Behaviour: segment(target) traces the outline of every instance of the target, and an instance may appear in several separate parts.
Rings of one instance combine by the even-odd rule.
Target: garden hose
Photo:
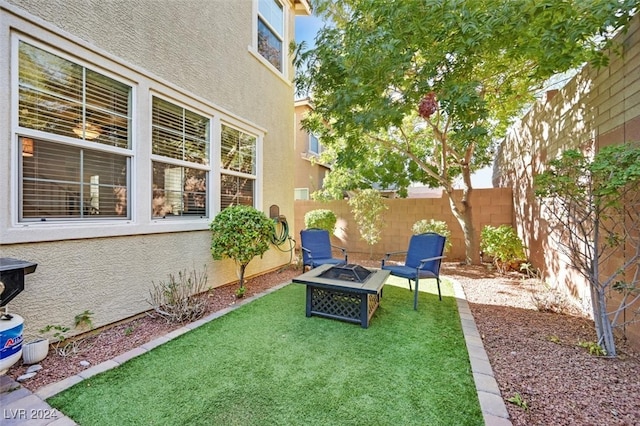
[[[289,264],[293,263],[293,255],[295,248],[295,241],[289,234],[289,228],[288,223],[285,216],[280,215],[274,218],[275,225],[274,232],[271,239],[272,244],[281,251],[290,253],[290,259]],[[280,247],[283,244],[289,240],[289,249],[284,249]],[[278,223],[280,226],[280,232],[278,232]]]

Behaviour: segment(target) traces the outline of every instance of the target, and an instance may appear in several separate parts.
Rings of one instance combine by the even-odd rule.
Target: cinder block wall
[[[334,212],[338,219],[336,230],[333,237],[333,243],[347,248],[350,253],[368,253],[378,257],[382,254],[388,252],[406,250],[411,233],[412,225],[419,220],[432,219],[446,222],[451,232],[452,247],[447,260],[463,260],[465,255],[465,249],[462,231],[457,221],[451,213],[448,197],[436,198],[385,199],[388,208],[384,214],[381,241],[374,246],[370,246],[361,238],[349,206],[345,200],[326,202],[295,200],[295,218],[292,233],[299,248],[299,231],[304,229],[304,215],[309,211],[316,209],[328,209]],[[498,226],[504,224],[513,225],[513,200],[510,188],[493,188],[489,189],[474,189],[471,198],[475,231],[479,239],[482,227],[486,225]]]
[[[586,147],[595,144],[596,149],[609,145],[640,141],[640,16],[636,16],[628,32],[619,36],[618,40],[623,50],[623,55],[610,54],[610,66],[599,69],[585,67],[570,83],[557,93],[549,93],[547,98],[537,103],[525,117],[511,129],[510,133],[500,147],[494,168],[494,186],[509,187],[513,190],[515,222],[520,235],[529,249],[529,256],[534,265],[542,269],[546,280],[549,284],[560,288],[579,299],[585,312],[591,312],[590,292],[584,281],[567,267],[568,261],[550,237],[544,214],[533,194],[533,176],[544,171],[547,160],[556,157],[567,148]],[[640,323],[626,328],[626,336],[640,349]],[[614,293],[612,303],[616,302]]]

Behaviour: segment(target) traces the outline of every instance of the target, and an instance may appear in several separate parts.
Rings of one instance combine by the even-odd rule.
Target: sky
[[[303,41],[307,41],[307,47],[310,47],[314,45],[314,39],[317,32],[323,25],[322,21],[318,17],[311,15],[313,16],[297,16],[295,24],[295,37],[297,44]]]
[[[305,40],[307,44],[307,49],[313,47],[315,36],[318,31],[323,25],[322,19],[312,15],[313,16],[300,16],[296,17],[295,26],[295,38],[297,43],[300,43]],[[493,170],[492,166],[488,166],[472,175],[472,184],[474,188],[489,188],[493,187],[492,182],[492,176]],[[461,183],[457,182],[456,187],[461,187]]]

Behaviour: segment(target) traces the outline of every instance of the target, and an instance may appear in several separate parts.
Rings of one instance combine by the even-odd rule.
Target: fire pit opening
[[[367,280],[369,276],[373,272],[359,265],[353,264],[346,264],[344,265],[339,265],[331,267],[319,275],[320,278],[335,279],[345,281],[349,281],[362,283]]]

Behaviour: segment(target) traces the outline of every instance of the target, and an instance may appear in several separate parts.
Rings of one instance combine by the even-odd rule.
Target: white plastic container
[[[49,339],[40,338],[35,340],[27,342],[23,342],[22,351],[22,358],[24,364],[34,364],[39,362],[43,360],[47,357],[49,349]]]
[[[7,314],[0,317],[0,375],[6,373],[7,370],[21,358],[22,354],[23,330],[24,319],[18,315],[13,314],[9,315]]]

